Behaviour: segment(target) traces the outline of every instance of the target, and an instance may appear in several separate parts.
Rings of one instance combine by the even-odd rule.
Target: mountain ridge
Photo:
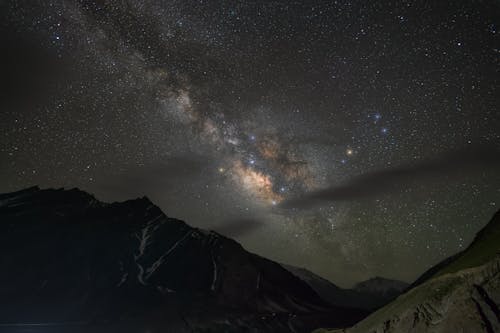
[[[0,274],[0,324],[20,322],[82,322],[84,332],[90,325],[95,332],[121,331],[126,332],[139,328],[157,332],[175,327],[175,332],[246,332],[250,330],[261,332],[307,332],[323,323],[344,327],[357,321],[368,313],[363,311],[334,306],[325,301],[306,283],[278,264],[247,251],[237,242],[215,232],[194,228],[182,221],[168,217],[146,197],[114,203],[104,203],[80,189],[46,189],[32,188],[0,195],[0,226],[4,231],[0,236],[0,260],[9,269]]]
[[[406,282],[384,278],[376,277],[358,283],[351,288],[342,288],[336,285],[332,282],[306,269],[288,265],[283,266],[307,283],[325,300],[334,305],[349,307],[371,311],[384,305],[399,295],[408,285]],[[380,281],[385,281],[385,288],[381,289],[377,289],[373,284]]]

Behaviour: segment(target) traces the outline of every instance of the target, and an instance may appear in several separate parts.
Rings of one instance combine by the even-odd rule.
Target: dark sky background
[[[307,268],[343,286],[377,275],[410,281],[440,259],[464,248],[500,205],[500,117],[499,113],[500,5],[499,1],[205,1],[178,0],[52,1],[4,1],[0,1],[1,22],[0,192],[6,192],[37,184],[42,187],[79,187],[108,202],[146,195],[170,216],[180,218],[197,227],[214,229],[241,242],[248,250],[278,261]]]

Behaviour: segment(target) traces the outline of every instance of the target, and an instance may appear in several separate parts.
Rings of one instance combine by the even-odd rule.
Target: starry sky
[[[500,3],[496,1],[314,1],[102,0],[18,1],[0,0],[1,26],[0,192],[14,191],[27,186],[81,188],[106,201],[124,200],[146,195],[168,215],[185,220],[193,226],[216,230],[241,242],[249,250],[277,261],[307,268],[344,287],[376,275],[410,281],[439,260],[464,248],[500,205],[499,149],[500,145],[500,37]]]

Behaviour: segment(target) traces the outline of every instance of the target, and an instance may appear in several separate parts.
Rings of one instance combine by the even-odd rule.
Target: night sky
[[[375,275],[411,281],[435,262],[464,248],[500,206],[500,111],[500,3],[496,1],[202,1],[179,0],[51,1],[0,1],[1,33],[0,193],[31,186],[81,188],[106,201],[124,200],[146,195],[166,213],[197,227],[213,229],[238,240],[249,250],[277,261],[307,268],[344,287]]]

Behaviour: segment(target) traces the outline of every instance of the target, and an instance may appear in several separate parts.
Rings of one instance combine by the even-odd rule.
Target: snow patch
[[[213,252],[211,255],[213,266],[213,279],[211,287],[212,292],[213,291],[215,291],[216,284],[217,280],[217,266],[216,261],[214,257]]]
[[[161,265],[164,261],[164,258],[174,251],[187,237],[191,235],[192,231],[188,231],[188,232],[175,243],[174,243],[172,247],[170,248],[153,263],[146,271],[146,275],[145,279],[147,280]]]
[[[144,273],[144,269],[143,269],[142,265],[141,265],[137,263],[138,269],[139,267],[139,272],[137,277],[139,282],[143,285],[146,285],[146,283],[143,278]]]
[[[128,275],[128,273],[124,273],[122,277],[121,278],[121,279],[116,286],[117,287],[121,286],[127,279]]]

